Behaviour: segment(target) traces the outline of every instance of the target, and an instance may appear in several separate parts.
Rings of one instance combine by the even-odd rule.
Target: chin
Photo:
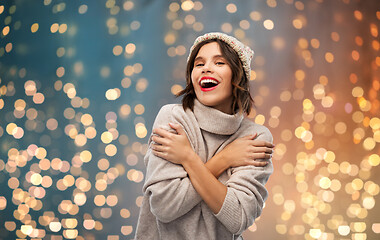
[[[197,97],[198,101],[202,103],[204,105],[211,107],[215,106],[218,103],[215,100],[207,98]]]
[[[214,108],[217,108],[218,105],[220,105],[220,101],[215,100],[213,99],[197,98],[199,102],[206,106]]]

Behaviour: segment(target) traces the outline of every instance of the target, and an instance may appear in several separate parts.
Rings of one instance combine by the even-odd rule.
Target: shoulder
[[[188,111],[185,112],[181,104],[169,104],[162,106],[157,115],[155,120],[155,124],[156,126],[158,125],[165,124],[165,125],[170,122],[181,122],[181,119],[185,119],[187,114],[188,114]]]
[[[270,142],[273,142],[273,137],[269,129],[266,127],[262,125],[258,124],[247,118],[244,118],[241,125],[240,129],[243,134],[244,135],[253,134],[257,133],[257,137],[256,139],[262,140]]]
[[[172,110],[181,106],[180,104],[167,104],[163,106],[162,106],[160,110],[159,109],[159,114],[162,113],[168,113],[172,111]]]
[[[162,106],[157,115],[157,118],[163,118],[174,117],[178,115],[182,115],[186,113],[185,112],[181,104],[168,104],[163,106]]]

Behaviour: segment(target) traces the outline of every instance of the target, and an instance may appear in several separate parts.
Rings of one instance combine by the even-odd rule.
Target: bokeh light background
[[[184,74],[188,50],[197,35],[211,31],[220,31],[236,36],[255,50],[252,73],[251,85],[256,107],[249,117],[257,123],[266,125],[273,134],[277,145],[273,157],[275,172],[267,184],[270,194],[262,216],[244,233],[245,239],[351,239],[355,240],[380,239],[380,210],[379,206],[380,160],[380,104],[379,100],[380,78],[379,34],[380,0],[340,0],[194,1],[134,0],[81,1],[45,0],[33,1],[21,0],[0,1],[0,239],[133,239],[140,207],[145,170],[142,160],[147,147],[147,142],[155,116],[162,104],[180,102],[173,95],[184,87]]]

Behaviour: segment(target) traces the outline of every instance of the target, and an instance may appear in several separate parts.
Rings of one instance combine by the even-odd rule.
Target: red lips
[[[205,76],[200,79],[199,83],[201,90],[205,92],[214,90],[217,87],[219,83],[219,81],[212,77],[206,76]],[[202,83],[203,80],[208,80],[210,81],[206,83],[209,84],[213,85],[214,84],[215,86],[203,87],[202,88],[202,84],[203,86],[205,85],[203,84]]]
[[[200,84],[202,80],[208,79],[213,80],[219,83],[219,81],[212,77],[205,76],[203,77],[199,80],[199,84]]]

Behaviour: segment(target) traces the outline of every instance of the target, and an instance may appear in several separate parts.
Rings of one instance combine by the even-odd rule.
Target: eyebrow
[[[226,58],[222,55],[216,55],[212,57],[213,59],[217,58],[221,58],[225,59]],[[194,62],[200,60],[204,59],[203,58],[202,56],[199,56],[195,58],[194,61]]]

